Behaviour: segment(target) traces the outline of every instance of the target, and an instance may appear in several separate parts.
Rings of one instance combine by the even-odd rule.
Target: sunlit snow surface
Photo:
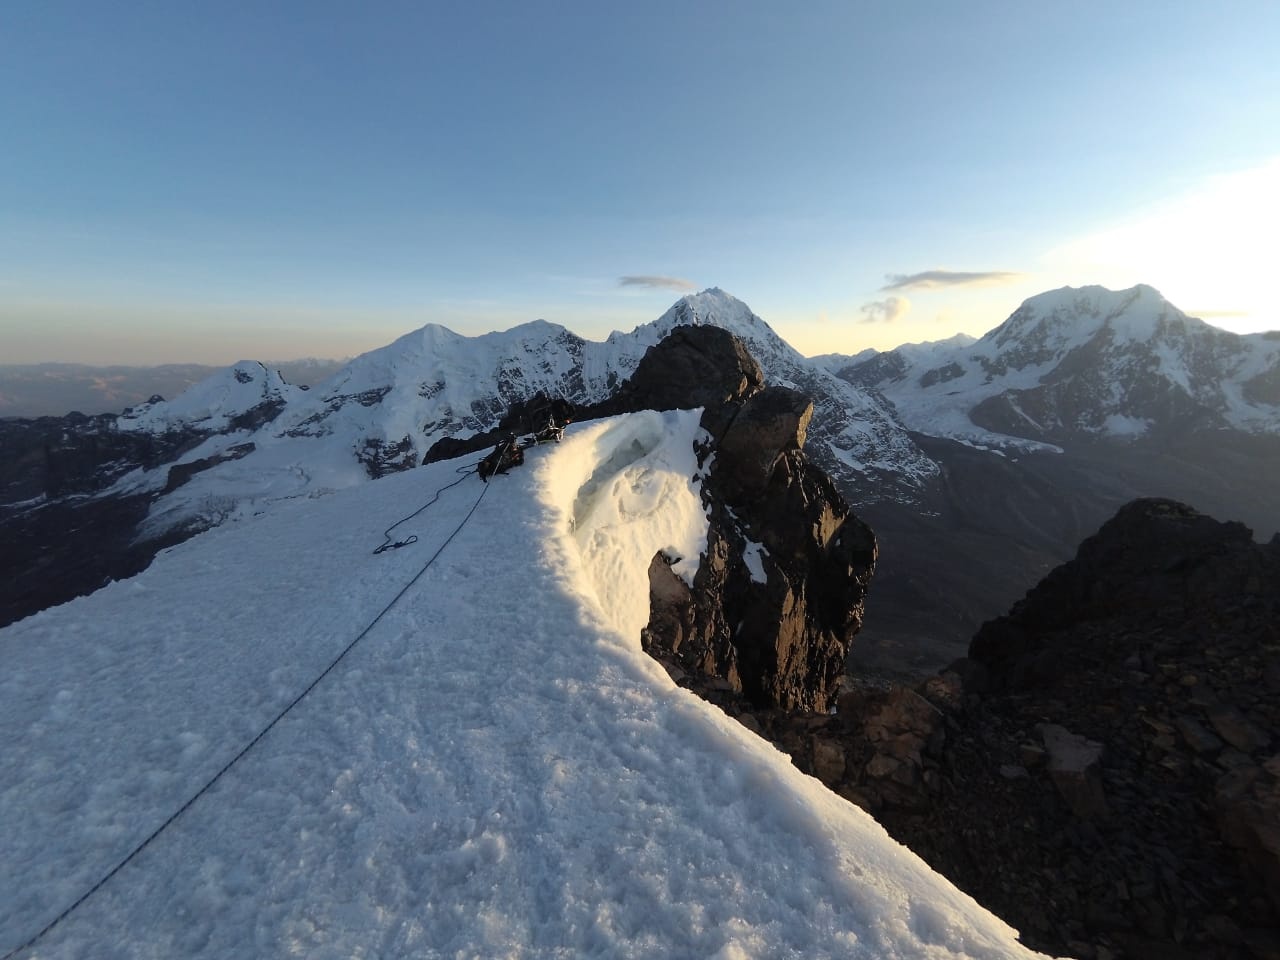
[[[426,574],[337,668],[205,796],[29,954],[40,957],[987,957],[1027,957],[1011,931],[886,836],[874,820],[792,768],[787,757],[678,687],[639,649],[635,592],[654,549],[695,550],[706,532],[691,473],[697,413],[647,414],[577,426],[561,445],[529,450],[527,465],[487,485],[469,478],[396,534],[417,533],[417,544],[374,557],[383,529],[456,477],[457,462],[440,463],[224,526],[162,554],[145,574],[0,630],[0,712],[5,733],[0,768],[0,952],[24,942],[94,883],[182,803],[311,681],[412,577],[486,489],[474,515]]]

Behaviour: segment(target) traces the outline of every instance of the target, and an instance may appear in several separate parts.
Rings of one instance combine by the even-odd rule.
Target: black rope
[[[468,522],[478,507],[488,489],[488,485],[483,485],[479,496],[461,521],[415,575],[377,615],[337,656],[312,682],[272,719],[261,731],[175,812],[150,834],[87,891],[27,941],[5,954],[0,960],[10,960],[34,945],[107,883],[207,792],[275,726],[322,681],[373,628],[421,577]],[[453,486],[465,479],[465,475],[449,485]]]
[[[457,479],[437,489],[431,500],[425,503],[412,513],[396,521],[384,531],[384,542],[373,551],[374,555],[393,549],[416,543],[419,538],[414,534],[403,540],[392,542],[391,533],[395,528],[416,517],[439,500],[441,493],[459,484],[468,477],[478,473],[476,464],[471,465],[457,468],[456,472],[462,475]]]

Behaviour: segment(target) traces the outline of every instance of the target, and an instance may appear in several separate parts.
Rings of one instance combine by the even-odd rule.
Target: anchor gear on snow
[[[545,402],[531,409],[526,419],[532,439],[532,443],[526,442],[526,446],[538,443],[559,442],[567,425],[572,422],[575,411],[573,404],[562,398],[546,398]]]
[[[492,451],[477,464],[477,473],[486,483],[489,477],[506,472],[509,468],[523,463],[523,450],[544,443],[561,441],[565,427],[572,421],[575,410],[572,404],[565,399],[549,399],[535,407],[526,415],[523,422],[529,429],[528,434],[518,440],[514,433],[499,442]]]
[[[524,460],[523,448],[515,436],[511,435],[499,442],[492,452],[477,463],[477,472],[482,480],[487,482],[488,478],[497,474],[505,473],[510,467],[522,464]]]

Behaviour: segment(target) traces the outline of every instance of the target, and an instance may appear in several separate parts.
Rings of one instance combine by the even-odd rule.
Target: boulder
[[[1271,737],[1252,722],[1236,707],[1229,704],[1218,704],[1211,707],[1208,712],[1209,721],[1220,737],[1240,751],[1251,754],[1262,751],[1269,745]]]
[[[1040,729],[1047,755],[1047,770],[1057,789],[1076,815],[1083,818],[1102,818],[1107,816],[1108,808],[1103,788],[1100,765],[1103,753],[1103,745],[1071,732],[1057,724],[1043,724]]]
[[[646,351],[633,374],[609,400],[583,410],[582,419],[592,418],[643,409],[693,409],[698,407],[717,412],[725,405],[748,397],[764,388],[764,377],[760,367],[740,339],[718,326],[677,326],[660,342]]]
[[[769,387],[748,399],[727,426],[717,445],[717,456],[725,473],[726,483],[732,485],[738,498],[762,496],[772,477],[775,465],[783,454],[803,447],[808,424],[813,414],[813,403],[797,391],[782,387]]]

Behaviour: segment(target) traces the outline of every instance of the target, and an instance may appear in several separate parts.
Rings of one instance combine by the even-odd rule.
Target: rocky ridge
[[[679,683],[741,696],[751,705],[784,710],[826,711],[835,701],[854,633],[860,628],[877,549],[872,531],[855,517],[829,478],[802,452],[814,404],[794,389],[765,385],[761,370],[740,343],[717,327],[678,327],[648,353],[615,402],[646,408],[702,406],[707,442],[698,455],[709,470],[702,489],[709,519],[708,545],[691,587],[670,571],[671,558],[656,554],[649,568],[651,620],[642,634],[642,647],[662,663]]]
[[[850,682],[833,716],[754,711],[738,700],[725,705],[790,752],[797,765],[874,813],[892,834],[1014,926],[1038,949],[1085,958],[1274,958],[1280,955],[1280,661],[1280,537],[1260,546],[1243,525],[1216,521],[1172,500],[1139,500],[1125,507],[1005,616],[987,624],[973,639],[969,657],[915,687]]]
[[[681,683],[707,695],[723,694],[759,708],[783,711],[825,711],[835,704],[853,636],[860,629],[877,552],[874,535],[853,513],[828,476],[803,451],[814,404],[795,389],[767,385],[764,374],[742,341],[719,326],[676,326],[646,352],[630,378],[608,399],[576,409],[575,419],[588,420],[634,411],[703,408],[701,423],[706,438],[697,455],[706,472],[702,489],[709,520],[707,549],[690,586],[671,570],[676,557],[655,554],[649,568],[651,618],[641,637],[642,646]],[[467,438],[442,440],[426,456],[431,461],[483,449],[508,432],[530,432],[539,425],[530,414],[552,400],[540,395],[512,405],[497,430]]]

